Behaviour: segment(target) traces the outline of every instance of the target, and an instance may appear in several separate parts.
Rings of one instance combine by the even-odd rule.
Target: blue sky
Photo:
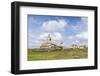
[[[43,44],[43,41],[45,41],[49,33],[53,39],[54,42],[58,44],[62,42],[65,47],[69,47],[70,45],[74,43],[75,44],[83,44],[87,45],[88,41],[87,37],[88,35],[88,18],[86,17],[69,16],[48,16],[44,15],[46,16],[42,15],[28,15],[28,48],[32,48],[39,47],[42,42]]]

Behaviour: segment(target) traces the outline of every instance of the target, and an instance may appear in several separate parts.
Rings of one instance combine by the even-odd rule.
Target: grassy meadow
[[[81,59],[88,58],[88,49],[84,48],[84,49],[75,48],[77,49],[65,49],[62,51],[58,50],[50,51],[51,52],[43,51],[44,50],[40,51],[40,49],[28,49],[28,61],[32,61],[36,60],[34,61],[39,60],[52,60],[65,59]]]

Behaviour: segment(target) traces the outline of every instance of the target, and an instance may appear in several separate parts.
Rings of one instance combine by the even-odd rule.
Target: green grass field
[[[52,60],[65,59],[81,59],[88,58],[88,49],[84,48],[86,49],[80,49],[76,48],[78,49],[65,49],[62,51],[58,50],[60,51],[56,50],[52,51],[49,52],[45,51],[37,51],[37,49],[28,49],[28,61],[31,61],[36,60],[34,61],[39,60]]]

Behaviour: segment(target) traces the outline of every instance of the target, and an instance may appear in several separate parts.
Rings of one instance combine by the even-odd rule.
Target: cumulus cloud
[[[57,32],[50,33],[48,32],[43,32],[45,33],[41,33],[39,37],[40,39],[45,40],[46,40],[49,34],[51,35],[49,36],[51,36],[53,40],[61,40],[62,38],[62,37],[61,33]]]
[[[76,39],[77,40],[72,40],[72,43],[70,44],[80,44],[80,41]]]
[[[62,39],[62,35],[60,33],[56,32],[54,32],[54,40],[61,40]]]
[[[32,48],[34,47],[35,48],[40,46],[41,42],[37,40],[35,41],[29,41],[28,46]]]
[[[71,44],[83,45],[87,45],[86,46],[88,45],[88,41],[86,40],[74,39],[76,40],[73,40]]]
[[[66,45],[66,46],[71,44],[74,43],[80,44],[81,42],[81,44],[84,43],[84,44],[87,43],[88,37],[87,27],[89,26],[87,26],[88,22],[88,18],[86,17],[81,17],[81,19],[79,21],[75,20],[78,21],[74,23],[67,21],[69,20],[60,19],[52,20],[54,19],[47,21],[45,21],[40,24],[42,25],[38,27],[40,28],[39,32],[35,32],[37,31],[30,33],[29,31],[28,37],[29,41],[28,39],[28,46],[33,48],[35,47],[39,47],[41,43],[45,41],[46,39],[47,41],[47,36],[50,34],[53,40],[56,42],[58,41],[61,42],[61,41],[65,43],[63,44]],[[33,25],[35,23],[34,21]],[[71,33],[70,35],[68,34]],[[64,29],[65,28],[67,29]]]
[[[87,17],[83,17],[82,16],[81,21],[83,24],[87,24],[88,22],[88,18]]]
[[[87,40],[88,40],[88,32],[81,32],[77,34],[72,36],[69,36],[68,39],[72,40],[76,39]]]
[[[67,22],[65,20],[61,19],[59,20],[51,20],[43,23],[42,28],[43,28],[48,31],[53,31],[60,30],[64,29],[64,28],[67,24]]]
[[[88,18],[86,17],[82,17],[80,21],[75,24],[71,26],[72,30],[77,31],[86,31],[88,28]]]
[[[29,34],[28,39],[28,47],[31,48],[36,48],[40,46],[43,42],[47,40],[48,34],[49,36],[49,33],[52,38],[53,42],[56,42],[57,40],[57,42],[63,39],[62,34],[58,32],[51,32],[53,33],[47,32],[42,32],[42,33],[35,35],[32,33]],[[36,37],[37,37],[37,38],[36,39]]]
[[[82,32],[78,34],[74,37],[76,37],[82,39],[88,39],[88,32]]]
[[[68,39],[70,43],[68,44],[77,44],[82,45],[80,44],[84,45],[88,45],[88,32],[81,32],[77,34],[72,36],[69,36]]]
[[[44,32],[40,34],[39,39],[42,40],[46,40],[47,36],[51,33],[45,32]]]
[[[32,31],[28,33],[28,48],[36,48],[40,46],[41,42],[41,40],[40,42],[38,38],[39,34],[35,33]]]

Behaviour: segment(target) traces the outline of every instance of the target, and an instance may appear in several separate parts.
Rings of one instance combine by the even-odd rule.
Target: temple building
[[[62,46],[63,43],[60,44],[62,45],[58,45],[54,43],[52,38],[50,34],[48,34],[47,39],[44,43],[42,43],[40,47],[41,49],[49,51],[54,50],[63,50],[63,44]]]

